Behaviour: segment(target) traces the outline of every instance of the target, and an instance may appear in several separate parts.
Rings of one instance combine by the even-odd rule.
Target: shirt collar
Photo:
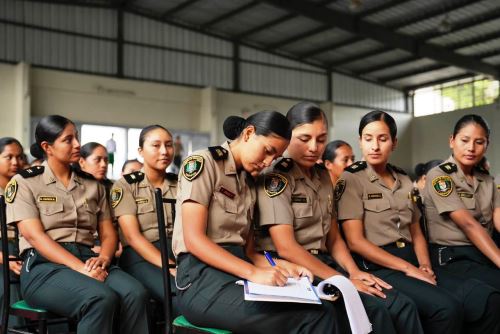
[[[60,184],[60,188],[64,190],[71,190],[76,186],[75,183],[82,184],[82,181],[80,177],[76,175],[72,167],[71,170],[71,176],[68,188],[65,188],[60,182],[56,182],[58,181],[53,172],[49,166],[47,160],[45,160],[42,164],[43,168],[44,166],[44,171],[42,176],[43,178],[44,183],[47,185],[54,183],[55,183],[59,186]]]
[[[220,146],[227,150],[228,154],[227,158],[224,162],[224,171],[226,175],[233,175],[237,174],[237,170],[232,151],[230,149],[228,140]]]

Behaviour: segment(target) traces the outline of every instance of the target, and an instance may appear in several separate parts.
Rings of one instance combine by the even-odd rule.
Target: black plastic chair
[[[64,323],[68,323],[68,328],[70,332],[76,332],[76,322],[71,319],[56,315],[44,309],[34,308],[28,305],[25,300],[20,300],[11,304],[10,301],[10,290],[11,284],[19,284],[19,281],[12,278],[9,267],[9,261],[23,261],[16,253],[14,257],[9,257],[9,239],[2,236],[7,236],[6,208],[5,197],[0,194],[0,224],[2,252],[2,257],[3,263],[2,268],[4,296],[3,303],[3,312],[1,315],[1,334],[12,333],[17,333],[24,334],[29,332],[16,328],[8,328],[9,315],[21,317],[31,321],[31,322],[21,327],[24,329],[38,328],[32,333],[44,334],[48,334],[48,325]],[[16,245],[15,249],[18,249],[17,226],[16,229],[16,237],[14,241]]]
[[[162,271],[164,286],[165,303],[164,304],[164,314],[167,334],[176,333],[200,333],[223,334],[231,334],[230,331],[218,329],[201,327],[193,325],[183,316],[181,315],[173,319],[172,310],[172,298],[173,294],[170,288],[170,277],[169,268],[175,268],[175,265],[169,264],[168,251],[169,247],[171,247],[167,236],[164,212],[164,203],[171,204],[172,219],[175,219],[175,199],[163,198],[161,189],[156,188],[155,195],[156,208],[160,241],[160,249],[162,260]]]

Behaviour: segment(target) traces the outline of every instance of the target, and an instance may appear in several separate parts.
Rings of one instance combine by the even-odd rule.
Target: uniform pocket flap
[[[365,200],[364,203],[364,208],[369,211],[376,212],[381,212],[390,209],[390,204],[388,200],[383,199],[379,199],[377,200]]]
[[[138,207],[138,214],[140,214],[149,213],[154,211],[154,207],[152,203],[146,203],[144,204],[139,204]]]
[[[63,204],[61,203],[59,203],[55,202],[57,203],[52,203],[41,206],[40,211],[41,214],[48,216],[63,212]]]

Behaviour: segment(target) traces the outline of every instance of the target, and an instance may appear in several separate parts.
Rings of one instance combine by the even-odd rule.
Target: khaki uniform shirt
[[[335,217],[333,201],[333,187],[327,171],[318,166],[313,167],[313,174],[311,179],[304,174],[298,165],[291,160],[292,168],[286,172],[278,169],[282,159],[271,171],[260,177],[257,186],[259,226],[264,227],[281,224],[289,225],[293,227],[296,241],[307,250],[316,250],[327,251],[326,241],[331,225],[332,218]],[[286,185],[282,192],[274,196],[268,194],[266,187],[280,175],[286,178]],[[271,238],[268,233],[261,232],[256,240],[257,250],[276,250]]]
[[[73,242],[93,247],[94,241],[93,236],[97,229],[98,222],[111,218],[105,188],[102,184],[95,180],[82,177],[73,172],[67,189],[56,177],[46,163],[43,162],[44,171],[34,176],[25,178],[19,174],[13,177],[12,182],[17,182],[17,190],[11,202],[7,204],[7,223],[13,223],[29,219],[39,219],[47,235],[57,242]],[[22,235],[19,237],[20,253],[27,249],[32,247]],[[36,166],[25,171],[37,171]]]
[[[155,198],[155,189],[148,179],[143,170],[140,171],[144,176],[142,181],[130,183],[123,177],[116,181],[112,189],[112,198],[116,192],[120,192],[121,196],[119,201],[112,201],[112,210],[114,218],[117,219],[121,216],[126,215],[133,215],[137,217],[140,229],[145,238],[152,243],[159,240],[159,234]],[[166,198],[175,198],[177,193],[177,181],[165,179],[161,188],[163,197]],[[164,203],[165,223],[168,236],[172,236],[173,226],[173,220],[171,206],[169,203]],[[127,246],[128,244],[120,228],[120,239],[123,246]]]
[[[458,225],[454,223],[447,213],[462,209],[468,210],[475,219],[482,224],[491,236],[493,229],[493,210],[500,207],[500,193],[496,190],[496,186],[493,179],[490,175],[475,171],[473,175],[473,183],[469,184],[462,170],[458,167],[454,158],[451,157],[442,164],[430,170],[427,175],[426,180],[426,184],[423,194],[425,201],[426,216],[428,224],[430,242],[442,245],[454,246],[461,245],[472,245],[472,243]],[[449,173],[444,171],[441,167],[452,166],[450,163],[457,167],[448,169]]]
[[[411,199],[412,182],[408,176],[398,172],[394,168],[388,167],[395,181],[392,189],[388,188],[379,178],[378,174],[365,162],[359,162],[355,165],[366,165],[366,169],[360,168],[354,172],[344,171],[336,184],[335,193],[337,204],[338,220],[341,224],[345,220],[363,220],[365,238],[377,246],[383,246],[404,239],[411,242],[410,224],[419,222],[420,214],[418,209]]]
[[[199,151],[184,160],[179,178],[176,208],[176,221],[173,234],[173,250],[175,255],[188,252],[183,239],[182,204],[188,200],[196,202],[208,208],[206,235],[215,243],[222,244],[245,245],[253,216],[253,212],[256,199],[255,188],[252,178],[245,171],[237,172],[233,156],[229,148],[228,142],[221,145],[227,156],[215,158],[213,154],[208,150]]]

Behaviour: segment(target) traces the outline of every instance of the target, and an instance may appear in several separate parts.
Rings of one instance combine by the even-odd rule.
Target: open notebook
[[[317,304],[321,304],[321,299],[333,301],[341,294],[343,298],[351,329],[352,334],[366,334],[372,332],[372,327],[365,310],[358,292],[352,283],[346,277],[339,275],[335,275],[319,283],[317,287],[312,286],[307,277],[303,277],[299,279],[289,278],[287,284],[283,287],[263,285],[247,281],[244,282],[244,299],[250,301],[287,302]]]

